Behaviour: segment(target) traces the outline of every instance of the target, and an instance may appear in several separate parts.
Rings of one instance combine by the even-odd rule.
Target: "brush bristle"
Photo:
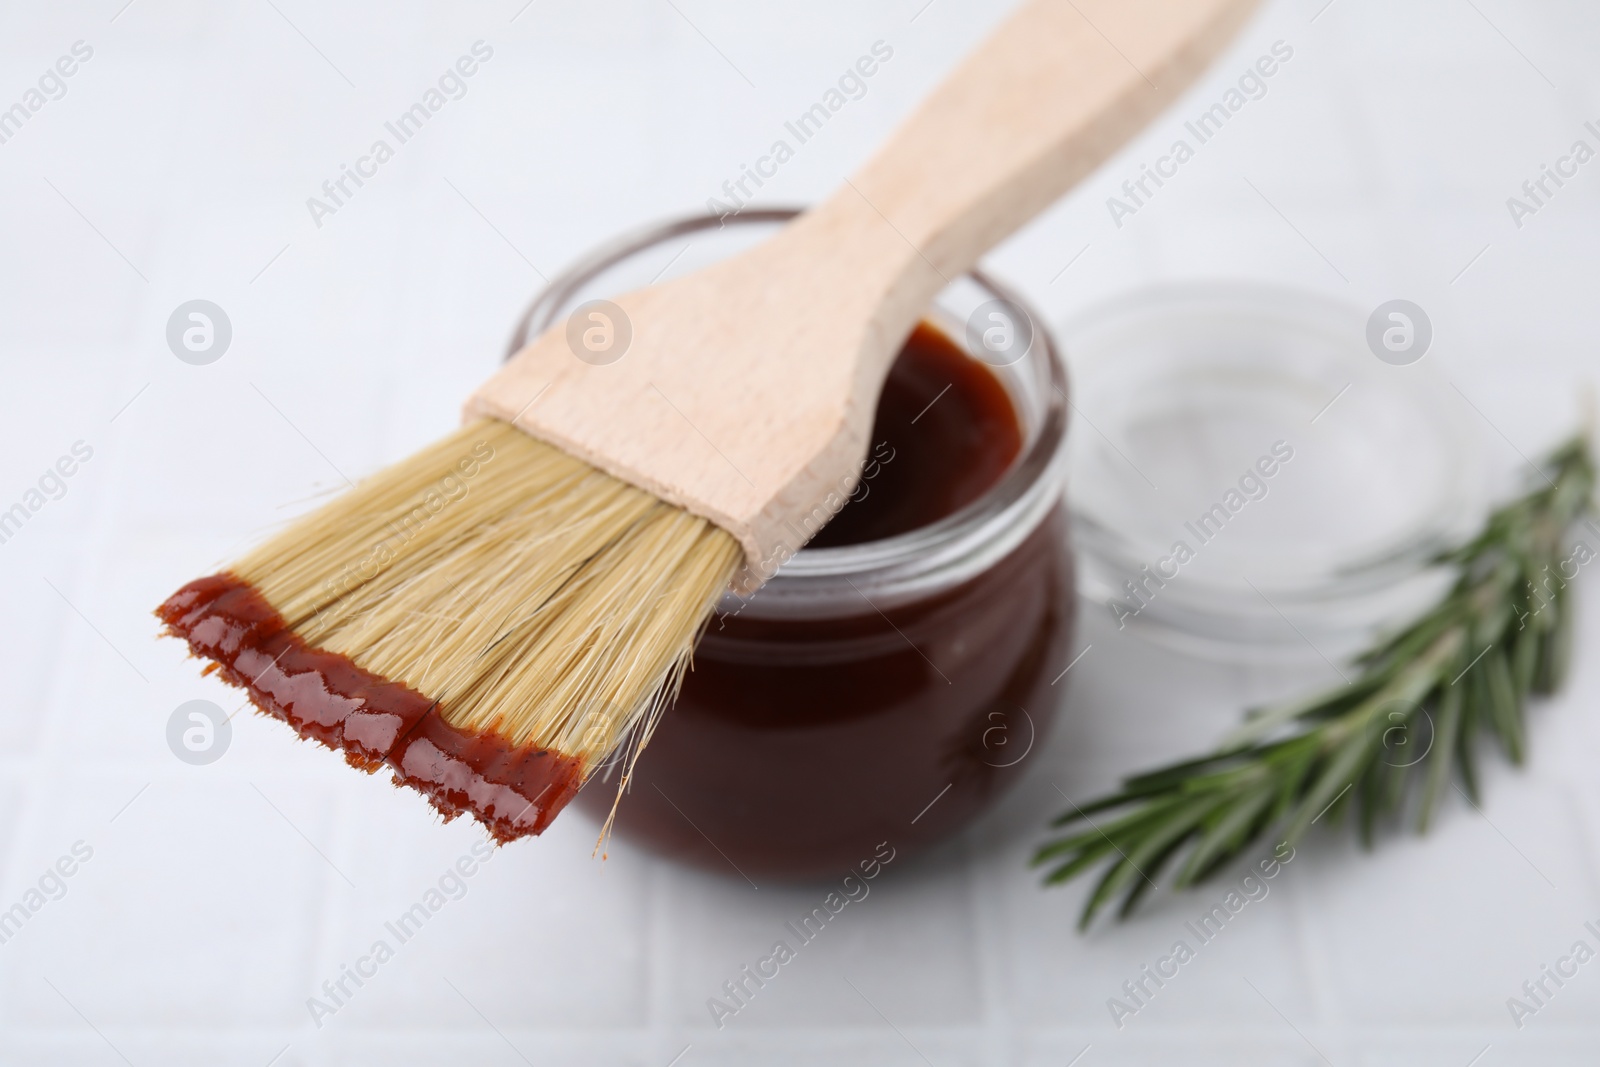
[[[259,591],[301,640],[433,700],[447,724],[470,734],[493,734],[513,748],[532,746],[579,760],[584,779],[615,754],[630,767],[664,705],[672,698],[695,639],[743,555],[737,540],[715,525],[624,483],[502,422],[483,419],[367,480],[264,543],[230,570]]]

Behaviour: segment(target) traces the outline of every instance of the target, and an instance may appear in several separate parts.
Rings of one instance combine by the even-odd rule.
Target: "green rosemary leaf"
[[[1480,666],[1485,678],[1489,706],[1508,758],[1516,766],[1523,762],[1524,747],[1522,736],[1521,709],[1505,654],[1502,648],[1496,647],[1485,657]]]
[[[1111,900],[1121,897],[1119,914],[1126,918],[1154,886],[1157,873],[1178,862],[1171,888],[1183,889],[1209,878],[1270,833],[1293,844],[1325,818],[1334,825],[1352,808],[1365,844],[1405,809],[1409,789],[1420,789],[1415,828],[1427,830],[1453,777],[1474,804],[1481,803],[1475,751],[1484,733],[1494,734],[1511,762],[1522,763],[1526,750],[1524,703],[1531,693],[1551,693],[1561,681],[1570,654],[1571,600],[1566,584],[1595,551],[1580,541],[1583,557],[1564,553],[1566,532],[1592,510],[1596,477],[1587,440],[1580,436],[1554,451],[1539,482],[1523,496],[1496,509],[1473,539],[1436,557],[1437,564],[1456,568],[1456,582],[1432,609],[1354,659],[1359,675],[1348,685],[1276,707],[1256,709],[1216,751],[1127,778],[1119,791],[1065,811],[1052,825],[1073,830],[1043,844],[1032,857],[1050,885],[1069,881],[1103,862],[1110,863],[1086,900],[1079,926],[1086,927]],[[1091,817],[1102,812],[1118,813],[1099,824]]]
[[[1159,878],[1169,861],[1183,846],[1192,834],[1184,834],[1176,837],[1152,857],[1141,872],[1143,876],[1132,882],[1124,894],[1118,913],[1119,918],[1126,919],[1133,911],[1149,890],[1157,887],[1155,879]]]
[[[1476,806],[1482,806],[1476,765],[1475,744],[1477,730],[1483,727],[1479,703],[1474,697],[1473,689],[1469,686],[1462,690],[1462,705],[1461,726],[1455,753],[1459,768],[1462,788],[1470,802]]]
[[[1416,825],[1418,832],[1425,832],[1428,827],[1431,817],[1447,783],[1461,725],[1463,690],[1457,686],[1447,686],[1440,697],[1429,755],[1433,757],[1427,764],[1425,782],[1418,810]]]
[[[1539,640],[1537,632],[1529,629],[1523,629],[1518,632],[1513,640],[1511,660],[1512,675],[1517,699],[1519,705],[1533,690],[1534,675],[1538,664],[1539,652]]]
[[[1275,799],[1275,790],[1269,781],[1255,788],[1229,808],[1222,808],[1212,814],[1221,816],[1213,819],[1189,855],[1174,881],[1173,889],[1182,889],[1193,883],[1218,860],[1232,857],[1246,838],[1252,826]]]
[[[1100,908],[1118,894],[1130,888],[1130,882],[1136,878],[1153,882],[1153,875],[1145,871],[1158,858],[1171,852],[1169,847],[1181,843],[1213,808],[1204,804],[1195,804],[1175,811],[1165,818],[1133,850],[1124,852],[1121,863],[1114,862],[1086,902],[1080,921],[1080,929],[1086,928]]]
[[[1036,865],[1041,865],[1063,856],[1080,858],[1091,855],[1095,860],[1116,848],[1115,842],[1096,829],[1044,844],[1035,851],[1032,862]],[[1073,858],[1072,863],[1078,862]]]
[[[1358,806],[1359,839],[1363,848],[1370,850],[1373,845],[1375,827],[1382,803],[1382,764],[1372,764],[1367,766],[1363,772],[1352,802]]]
[[[1085,814],[1079,816],[1090,823],[1089,828],[1081,830],[1067,839],[1043,846],[1040,855],[1053,855],[1065,851],[1075,851],[1103,840],[1108,848],[1120,848],[1119,839],[1140,836],[1152,825],[1160,822],[1171,812],[1189,806],[1183,796],[1170,796],[1122,815],[1104,825],[1097,824]]]
[[[1317,740],[1314,734],[1296,740],[1299,742],[1284,747],[1287,758],[1278,761],[1278,797],[1272,816],[1272,822],[1276,824],[1288,816],[1302,791],[1306,780],[1315,766],[1319,754]]]
[[[1099,847],[1085,848],[1069,861],[1060,865],[1049,872],[1045,879],[1046,884],[1056,884],[1071,880],[1076,875],[1100,862],[1115,849],[1112,843],[1107,840]],[[1041,849],[1033,861],[1037,864],[1052,858],[1061,852]]]
[[[1174,784],[1189,781],[1211,768],[1226,765],[1235,758],[1234,753],[1226,750],[1201,758],[1171,765],[1130,778],[1125,781],[1121,795],[1131,797],[1163,792]]]
[[[1538,668],[1535,673],[1535,692],[1546,694],[1556,691],[1564,681],[1571,654],[1570,598],[1558,592],[1552,609],[1545,609],[1551,612],[1550,628],[1541,642]]]
[[[1226,738],[1222,745],[1224,750],[1241,750],[1264,739],[1293,721],[1300,719],[1322,719],[1334,717],[1365,699],[1383,684],[1384,678],[1375,674],[1358,679],[1350,685],[1331,693],[1321,693],[1277,707],[1258,708],[1249,713],[1245,723]],[[1208,757],[1178,765],[1167,770],[1204,764]]]
[[[1398,756],[1394,762],[1385,762],[1383,775],[1382,808],[1380,815],[1387,820],[1399,815],[1404,798],[1406,785],[1410,778],[1411,763],[1400,762]],[[1408,730],[1412,729],[1421,730],[1419,725],[1413,723],[1408,726]]]
[[[1080,822],[1091,821],[1091,816],[1107,810],[1114,810],[1141,799],[1162,794],[1168,791],[1168,786],[1157,788],[1133,788],[1132,783],[1124,781],[1122,789],[1116,793],[1081,804],[1069,800],[1073,807],[1053,820],[1051,826],[1064,827]]]

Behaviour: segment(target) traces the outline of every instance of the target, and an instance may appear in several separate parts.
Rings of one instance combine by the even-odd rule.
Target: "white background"
[[[541,280],[596,243],[634,225],[699,208],[880,38],[895,56],[762,193],[767,202],[809,202],[840,181],[1008,6],[957,0],[752,5],[700,0],[509,0],[452,4],[103,0],[0,8],[0,108],[12,104],[78,39],[95,55],[0,152],[0,507],[11,505],[79,439],[95,450],[68,488],[1,548],[0,909],[81,839],[94,856],[0,953],[0,1059],[9,1064],[629,1063],[678,1063],[1067,1064],[1203,1063],[1489,1065],[1594,1063],[1600,1029],[1600,962],[1589,964],[1519,1033],[1504,1002],[1600,919],[1600,782],[1595,769],[1600,595],[1581,579],[1579,657],[1567,691],[1531,711],[1531,763],[1518,772],[1489,761],[1485,819],[1455,798],[1430,838],[1393,837],[1368,856],[1335,832],[1314,835],[1272,888],[1119,1032],[1105,1003],[1222,891],[1158,900],[1129,925],[1074,932],[1083,886],[1044,892],[1024,863],[1064,790],[1081,799],[1131,771],[1209,745],[1249,702],[1310,682],[1177,660],[1086,619],[1062,730],[1032,760],[1031,779],[991,817],[933,855],[897,863],[721,1032],[704,1002],[821,898],[825,886],[751,886],[618,848],[604,865],[588,858],[594,828],[577,815],[500,854],[332,1020],[315,1029],[305,1003],[482,835],[465,821],[442,827],[421,801],[246,713],[219,763],[185,766],[165,746],[166,719],[183,700],[240,701],[157,635],[150,608],[320,496],[449,429],[463,395],[495,365],[515,316]],[[1056,317],[1153,279],[1240,277],[1288,282],[1371,306],[1401,295],[1428,309],[1437,332],[1430,358],[1482,412],[1485,437],[1508,472],[1573,426],[1576,382],[1594,373],[1598,161],[1517,229],[1504,201],[1598,120],[1600,20],[1582,0],[1285,0],[1271,4],[1210,78],[1095,177],[993,256],[990,265]],[[1136,217],[1115,228],[1104,200],[1277,38],[1295,54],[1254,101]],[[317,228],[304,204],[479,38],[495,56],[349,203]],[[197,296],[226,308],[235,337],[224,359],[203,368],[178,362],[163,339],[170,311]]]

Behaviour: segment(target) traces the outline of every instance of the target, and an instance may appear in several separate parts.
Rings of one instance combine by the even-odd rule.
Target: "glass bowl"
[[[1474,426],[1427,359],[1400,367],[1380,360],[1368,347],[1365,311],[1316,294],[1254,283],[1215,282],[1163,286],[1122,296],[1079,314],[1058,328],[1075,384],[1075,427],[1068,446],[1070,504],[1081,565],[1080,593],[1119,628],[1201,657],[1235,662],[1339,660],[1426,608],[1451,579],[1433,557],[1476,531],[1489,506],[1488,481]]]

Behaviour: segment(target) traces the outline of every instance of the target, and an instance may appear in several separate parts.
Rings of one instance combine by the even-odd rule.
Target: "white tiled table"
[[[154,634],[153,604],[308,502],[449,428],[458,399],[494,365],[514,317],[544,275],[620,229],[699,207],[880,38],[895,56],[762,193],[767,202],[805,202],[837,182],[1002,11],[970,0],[795,4],[769,10],[707,0],[503,0],[449,5],[95,0],[0,10],[0,108],[81,39],[95,54],[0,152],[0,506],[8,506],[79,439],[94,456],[0,551],[0,592],[8,609],[0,660],[0,907],[8,907],[80,839],[94,854],[0,951],[0,1062],[22,1064],[629,1063],[689,1063],[1036,1064],[1257,1063],[1361,1065],[1588,1064],[1600,1057],[1600,963],[1589,964],[1519,1033],[1504,1002],[1600,918],[1596,586],[1583,579],[1578,665],[1566,693],[1533,710],[1529,767],[1487,770],[1488,819],[1453,803],[1429,839],[1394,838],[1369,857],[1336,834],[1315,838],[1242,916],[1119,1032],[1104,1003],[1221,891],[1158,901],[1130,925],[1074,933],[1082,885],[1045,893],[1023,863],[1064,789],[1087,796],[1131,770],[1204,747],[1250,702],[1319,680],[1191,663],[1134,642],[1087,613],[1063,727],[1032,759],[1031,778],[987,820],[933,855],[896,864],[721,1032],[704,1003],[821,897],[821,887],[748,886],[617,848],[605,865],[589,860],[593,828],[577,815],[495,857],[320,1030],[305,1004],[481,837],[464,821],[442,828],[422,804],[253,716],[239,716],[229,752],[205,768],[176,761],[163,740],[167,716],[185,699],[238,700]],[[1333,0],[1275,2],[1214,76],[1084,187],[991,258],[994,268],[1057,316],[1149,280],[1225,276],[1287,281],[1370,305],[1401,294],[1428,308],[1437,329],[1433,360],[1486,415],[1485,436],[1508,471],[1573,424],[1575,382],[1596,372],[1600,163],[1591,163],[1519,231],[1504,201],[1600,117],[1600,18],[1580,0]],[[1269,87],[1144,210],[1116,229],[1104,199],[1277,38],[1296,50]],[[467,88],[319,230],[304,205],[479,38],[495,50]],[[232,349],[211,367],[180,364],[162,338],[172,308],[198,296],[223,305],[236,329]]]

